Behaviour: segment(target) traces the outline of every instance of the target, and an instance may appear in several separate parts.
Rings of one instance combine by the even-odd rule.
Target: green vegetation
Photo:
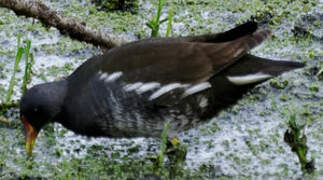
[[[22,34],[18,32],[17,41],[17,51],[15,60],[14,67],[7,92],[6,101],[5,103],[0,104],[0,122],[7,124],[8,124],[12,121],[4,117],[4,115],[8,110],[9,109],[14,107],[18,107],[18,102],[12,102],[11,99],[16,81],[16,72],[19,71],[19,64],[21,60],[23,54],[25,54],[25,58],[26,62],[24,75],[23,80],[22,88],[22,93],[24,93],[27,89],[27,85],[30,81],[31,77],[31,70],[33,62],[33,54],[30,53],[31,41],[29,40],[26,41],[26,45],[23,47],[21,47],[21,38]]]
[[[161,14],[161,13],[163,6],[164,0],[158,0],[158,5],[156,17],[152,18],[146,25],[151,29],[151,37],[158,37],[159,35],[159,33],[160,25],[168,20],[169,23],[168,24],[166,35],[167,38],[168,36],[172,26],[172,20],[173,12],[172,8],[169,12],[169,17],[162,20],[160,20]]]
[[[9,102],[13,93],[13,89],[15,84],[15,77],[17,70],[18,72],[19,64],[24,50],[21,46],[20,48],[21,38],[22,35],[19,32],[17,42],[17,52],[15,61],[14,66],[13,72],[11,78],[8,91],[7,90],[6,102]]]
[[[305,125],[298,125],[296,122],[296,114],[291,114],[289,122],[288,120],[288,125],[289,129],[285,131],[284,137],[284,141],[290,146],[292,151],[297,154],[299,160],[301,165],[301,168],[304,173],[313,173],[314,169],[315,169],[314,165],[314,161],[313,157],[310,161],[308,161],[306,156],[308,151],[308,147],[306,144],[307,139],[305,135],[305,128],[304,130]]]
[[[110,11],[113,10],[119,10],[135,12],[138,10],[138,0],[91,0],[93,3],[100,7],[100,10]]]
[[[30,82],[31,78],[32,69],[32,65],[34,62],[33,54],[30,53],[31,43],[31,41],[29,40],[27,40],[26,45],[24,48],[25,58],[25,71],[23,81],[22,90],[23,94],[27,89],[27,84]]]
[[[162,138],[161,149],[161,153],[160,151],[158,166],[161,167],[164,160],[165,150],[166,150],[167,136],[167,132],[169,127],[170,121],[166,121],[168,122],[166,123],[163,130],[161,140]]]
[[[23,54],[25,54],[25,70],[24,75],[22,88],[22,92],[25,92],[27,89],[27,85],[30,81],[31,75],[32,70],[31,72],[32,65],[34,61],[33,56],[34,55],[30,53],[31,43],[30,39],[26,41],[26,45],[24,47],[20,47],[21,43],[21,36],[22,36],[19,32],[17,40],[17,52],[15,61],[14,66],[13,72],[11,78],[9,88],[7,92],[6,100],[7,104],[11,99],[11,97],[13,93],[13,89],[15,84],[15,80],[16,72],[17,72],[19,68],[19,64],[21,60]]]
[[[168,24],[166,33],[165,37],[169,37],[169,36],[172,26],[173,11],[173,9],[170,9],[169,12],[168,20]]]

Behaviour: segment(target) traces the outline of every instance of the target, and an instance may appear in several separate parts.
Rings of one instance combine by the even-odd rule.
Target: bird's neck
[[[51,120],[54,121],[56,121],[56,117],[59,116],[60,113],[62,109],[61,109],[64,103],[66,95],[67,89],[67,81],[65,80],[60,80],[62,81],[58,81],[49,83],[47,84],[49,85],[47,89],[49,95],[50,93],[51,97],[51,103],[50,101],[51,106],[49,107],[53,108],[49,111],[52,113],[52,117],[55,117]]]

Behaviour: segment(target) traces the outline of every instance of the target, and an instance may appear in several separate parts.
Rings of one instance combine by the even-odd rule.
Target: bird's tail
[[[210,79],[211,84],[217,87],[212,89],[208,94],[210,103],[215,104],[209,110],[209,114],[204,115],[207,117],[212,117],[221,110],[229,107],[234,104],[249,90],[256,85],[273,77],[294,69],[301,68],[305,66],[305,64],[296,62],[286,61],[279,61],[262,58],[252,55],[246,54],[233,64],[228,67]]]
[[[225,71],[224,70],[223,75],[227,77],[229,81],[237,85],[242,85],[262,82],[263,81],[275,76],[277,76],[285,72],[295,69],[304,67],[306,65],[303,63],[288,61],[281,61],[262,58],[253,55],[247,54],[241,58],[241,59],[231,66]]]

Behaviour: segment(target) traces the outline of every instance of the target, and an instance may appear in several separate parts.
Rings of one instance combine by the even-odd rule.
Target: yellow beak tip
[[[33,148],[34,144],[35,143],[26,143],[26,152],[29,157],[32,153]]]

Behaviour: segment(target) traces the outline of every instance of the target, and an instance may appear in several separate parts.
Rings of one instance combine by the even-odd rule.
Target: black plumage
[[[89,136],[128,137],[144,136],[149,137],[159,137],[166,121],[170,120],[169,137],[174,137],[179,132],[195,126],[198,123],[206,121],[217,114],[220,110],[227,108],[238,101],[249,89],[266,80],[287,71],[305,66],[301,63],[286,61],[276,61],[262,58],[248,54],[249,50],[262,43],[271,32],[267,30],[257,30],[257,24],[253,22],[248,22],[233,29],[219,34],[172,38],[158,38],[142,40],[111,49],[100,56],[93,57],[80,66],[77,70],[64,80],[38,85],[27,91],[21,99],[21,118],[28,130],[26,141],[27,152],[31,152],[37,134],[45,124],[52,122],[58,122],[67,128],[77,133]]]

